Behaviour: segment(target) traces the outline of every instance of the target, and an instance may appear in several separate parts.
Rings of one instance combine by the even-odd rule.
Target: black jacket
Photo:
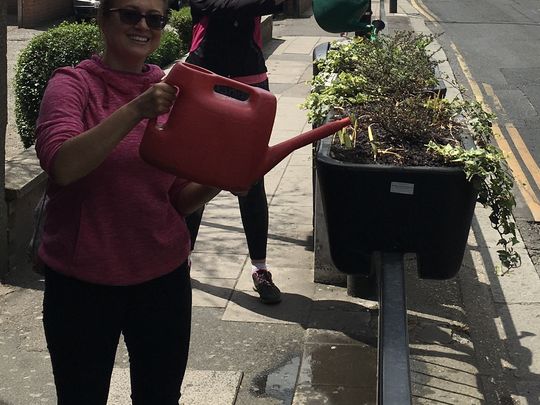
[[[262,51],[254,38],[254,34],[260,16],[281,12],[281,5],[276,5],[274,0],[190,0],[191,12],[194,26],[205,27],[203,39],[195,49],[191,51],[186,61],[206,68],[218,74],[228,77],[238,77],[259,74],[267,71]]]

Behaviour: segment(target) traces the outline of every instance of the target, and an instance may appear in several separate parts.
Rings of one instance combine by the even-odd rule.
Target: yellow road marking
[[[528,169],[537,186],[540,188],[540,169],[538,165],[532,156],[529,150],[525,144],[518,130],[514,126],[513,124],[509,123],[505,125],[510,136],[525,165]]]
[[[523,171],[509,144],[503,134],[499,126],[494,123],[493,126],[493,131],[496,135],[495,138],[498,146],[504,154],[518,186],[519,190],[532,214],[534,221],[538,221],[540,218],[540,203],[537,197],[531,188],[525,173]]]
[[[512,171],[519,190],[531,213],[535,222],[540,221],[540,203],[532,190],[527,178],[504,135],[498,125],[493,123],[493,131],[496,136],[494,137],[497,144],[506,157],[509,166]],[[453,42],[450,47],[455,53],[459,64],[468,82],[477,101],[482,103],[487,112],[491,112],[490,107],[486,104],[481,90],[479,86],[474,80],[470,71],[463,57]]]
[[[523,140],[522,136],[512,123],[507,123],[505,126],[508,133],[523,162],[537,185],[540,189],[540,169]],[[483,86],[488,96],[492,98],[497,109],[504,112],[502,104],[496,94],[495,94],[491,85],[484,83]]]
[[[425,7],[421,2],[422,1],[411,0],[411,3],[413,6],[415,8],[422,14],[427,21],[429,21],[433,22],[438,21],[438,18]]]

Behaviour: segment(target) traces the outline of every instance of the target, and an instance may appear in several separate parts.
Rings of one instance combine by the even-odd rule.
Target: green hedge
[[[38,115],[41,99],[48,80],[54,70],[62,66],[74,66],[94,53],[100,50],[101,42],[99,30],[96,25],[88,23],[77,24],[67,23],[62,24],[34,37],[22,51],[17,62],[14,87],[15,91],[15,104],[16,122],[19,134],[25,147],[31,146],[34,142],[35,121]]]
[[[147,62],[150,63],[155,64],[163,68],[167,67],[167,66],[180,58],[182,54],[182,44],[180,39],[177,33],[173,30],[164,30],[162,34],[161,41],[159,48],[155,51],[147,58]]]
[[[39,111],[41,99],[47,83],[54,70],[63,66],[75,66],[81,61],[88,58],[94,53],[102,51],[100,31],[95,23],[73,23],[65,22],[34,37],[22,51],[17,61],[14,85],[16,122],[19,135],[26,149],[35,143],[35,124]],[[160,47],[148,58],[148,62],[164,67],[178,59],[181,55],[182,44],[176,32],[167,30],[163,34]]]
[[[184,7],[177,11],[171,10],[171,14],[169,20],[169,24],[177,33],[182,43],[181,53],[184,54],[189,51],[189,47],[191,43],[192,37],[192,19],[189,7]]]

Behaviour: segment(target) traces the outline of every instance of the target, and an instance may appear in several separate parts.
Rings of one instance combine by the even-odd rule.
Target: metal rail
[[[410,374],[409,347],[403,253],[396,252],[381,252],[379,261],[374,257],[378,282],[379,319],[378,330],[377,405],[412,405]],[[349,275],[347,284],[349,295],[359,297],[370,298],[374,296],[372,287],[377,283],[369,277],[364,277]],[[379,20],[371,22],[372,14],[371,3],[362,20],[368,24],[373,24],[378,32],[384,28],[384,19],[386,19],[384,0],[380,0],[379,7]],[[329,44],[321,44],[313,51],[313,60],[315,61],[327,54]],[[389,0],[389,13],[397,13],[397,0]],[[365,32],[356,32],[355,35],[365,35]],[[313,75],[317,74],[315,63]]]
[[[409,344],[407,322],[406,299],[403,254],[394,252],[382,252],[381,257],[381,263],[379,267],[379,320],[378,343],[378,377],[377,400],[378,405],[411,405],[409,350]]]

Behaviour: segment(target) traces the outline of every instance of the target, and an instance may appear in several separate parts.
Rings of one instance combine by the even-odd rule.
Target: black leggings
[[[267,241],[269,221],[267,199],[264,184],[264,179],[260,179],[257,183],[253,185],[246,196],[238,197],[239,204],[243,227],[248,246],[249,255],[252,260],[262,260],[266,258]],[[185,218],[191,237],[191,248],[193,251],[204,211],[204,207]],[[216,91],[241,100],[246,100],[245,94],[232,88],[216,86]],[[269,86],[268,79],[260,83],[252,85],[269,91]]]
[[[48,268],[45,271],[44,315],[43,320],[48,349],[50,353],[59,405],[106,405],[111,378],[119,337],[122,332],[129,354],[131,382],[131,396],[134,405],[179,405],[180,389],[187,363],[191,320],[191,286],[188,266],[184,264],[172,272],[159,278],[138,285],[123,287],[95,285],[64,276]]]
[[[246,196],[238,198],[242,222],[248,246],[249,255],[252,260],[262,260],[266,258],[266,253],[268,229],[268,208],[263,178],[259,182],[253,185]],[[204,206],[186,218],[186,223],[190,233],[191,239],[191,248],[193,251],[204,210]]]

